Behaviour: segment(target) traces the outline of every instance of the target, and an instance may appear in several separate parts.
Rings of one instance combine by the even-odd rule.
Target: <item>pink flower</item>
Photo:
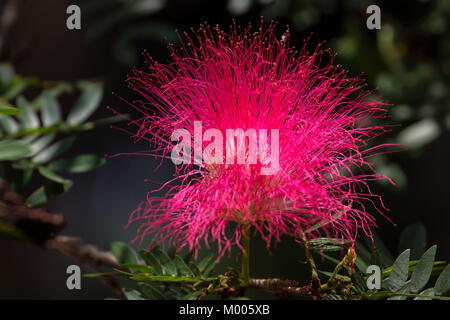
[[[278,40],[271,26],[253,33],[250,27],[243,30],[233,24],[229,32],[205,26],[184,36],[183,45],[179,51],[170,46],[171,62],[163,65],[148,57],[148,71],[136,71],[128,80],[132,88],[143,96],[144,100],[135,104],[143,117],[133,122],[139,126],[135,138],[148,140],[157,145],[151,153],[169,157],[176,143],[170,139],[175,130],[184,129],[194,138],[194,122],[201,121],[203,134],[209,129],[217,129],[225,138],[227,129],[278,130],[279,160],[277,171],[269,176],[261,174],[262,162],[251,162],[249,153],[244,154],[244,163],[226,164],[224,152],[222,162],[210,163],[183,163],[177,166],[177,177],[160,187],[167,191],[163,197],[150,197],[130,216],[130,222],[141,221],[136,240],[142,240],[150,235],[152,242],[168,239],[179,248],[186,246],[195,251],[204,243],[215,240],[218,244],[220,257],[234,245],[241,247],[242,235],[248,225],[266,241],[268,247],[285,234],[299,239],[301,231],[309,238],[323,236],[334,237],[353,242],[360,229],[370,236],[370,227],[375,225],[374,218],[368,213],[367,204],[382,214],[383,206],[381,198],[370,191],[368,181],[388,178],[376,173],[365,159],[385,146],[367,146],[371,139],[387,131],[378,119],[385,118],[384,103],[369,97],[371,92],[365,91],[363,81],[357,78],[347,78],[347,73],[334,64],[327,50],[316,49],[311,55],[303,48],[299,53],[289,46],[289,30]],[[204,149],[210,142],[204,141],[199,145]],[[227,141],[222,142],[225,151]]]

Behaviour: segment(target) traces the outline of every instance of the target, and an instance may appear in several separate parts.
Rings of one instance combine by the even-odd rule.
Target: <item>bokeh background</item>
[[[376,88],[390,107],[391,122],[397,125],[383,138],[385,142],[400,143],[404,151],[382,155],[373,159],[377,169],[393,178],[397,185],[375,184],[374,190],[383,195],[392,223],[378,216],[380,228],[376,230],[394,256],[399,253],[399,233],[406,227],[420,222],[425,227],[427,247],[438,243],[438,259],[450,260],[449,228],[450,224],[450,92],[450,0],[357,1],[353,0],[90,0],[83,1],[47,0],[0,0],[1,12],[14,1],[16,13],[13,23],[6,29],[4,14],[0,24],[1,44],[0,60],[11,62],[19,74],[52,81],[89,79],[102,80],[104,84],[103,97],[95,117],[111,116],[108,106],[123,113],[133,113],[129,107],[111,92],[131,101],[134,96],[123,81],[133,66],[144,67],[141,52],[146,49],[161,61],[168,59],[167,41],[176,41],[175,29],[186,30],[203,22],[227,27],[233,18],[240,24],[258,26],[262,15],[267,23],[272,19],[279,22],[278,32],[282,33],[286,25],[290,26],[293,44],[302,45],[304,39],[311,35],[310,48],[321,42],[338,54],[335,60],[355,75],[363,74],[371,88]],[[158,160],[149,157],[119,156],[108,160],[104,166],[89,173],[70,176],[74,184],[70,191],[50,201],[49,211],[65,214],[68,222],[63,234],[81,237],[86,243],[95,243],[105,250],[113,240],[131,241],[134,237],[136,225],[124,230],[130,214],[154,186],[143,181],[147,178],[164,182],[172,173],[172,163],[166,163],[157,171]],[[75,263],[72,259],[22,242],[0,239],[0,299],[24,298],[29,299],[102,299],[115,294],[99,280],[83,280],[82,290],[68,291],[65,285],[67,265]],[[306,280],[309,275],[303,261],[303,249],[286,239],[269,254],[261,241],[255,241],[252,257],[252,275],[256,277],[273,277]],[[128,135],[105,126],[82,134],[69,153],[94,153],[99,155],[134,152],[147,148],[146,144],[133,144]],[[66,7],[71,4],[80,5],[82,15],[82,29],[70,31],[66,27]],[[366,29],[366,7],[376,3],[381,9],[381,30]],[[69,94],[61,97],[62,107],[70,106],[76,98]],[[220,268],[236,263],[236,257],[223,260]]]

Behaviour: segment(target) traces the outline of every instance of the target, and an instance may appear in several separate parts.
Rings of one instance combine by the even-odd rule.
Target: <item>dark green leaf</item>
[[[203,293],[203,291],[195,291],[179,298],[179,300],[197,300]]]
[[[208,277],[212,271],[213,271],[217,264],[216,261],[211,262],[205,269],[204,268],[203,275],[204,277]]]
[[[45,126],[49,126],[59,122],[61,119],[61,108],[55,96],[46,90],[43,94],[42,118],[43,123]]]
[[[410,280],[408,280],[403,287],[398,290],[397,289],[397,293],[409,293],[410,291]],[[389,300],[406,300],[407,298],[407,296],[403,296],[399,295],[400,296],[394,296],[388,299]]]
[[[129,300],[145,300],[141,295],[141,293],[136,290],[126,290],[124,294],[128,301]]]
[[[201,276],[201,273],[199,269],[195,263],[191,262],[190,267],[190,269],[194,276]]]
[[[201,261],[197,264],[197,266],[200,272],[203,272],[209,264],[209,263],[213,258],[213,254],[210,254],[207,256]]]
[[[182,258],[177,255],[175,257],[175,261],[174,263],[177,270],[177,273],[180,275],[190,275],[191,273],[189,268]]]
[[[68,124],[73,125],[81,123],[89,117],[95,111],[99,104],[101,100],[102,96],[102,84],[98,83],[87,82],[83,84],[83,92],[68,115],[67,122]]]
[[[365,274],[366,271],[369,264],[368,263],[370,259],[371,255],[370,251],[361,243],[358,240],[355,244],[355,248],[357,256],[355,263],[356,267],[361,273]]]
[[[332,238],[317,238],[315,239],[310,239],[308,242],[310,249],[315,250],[321,252],[334,251],[338,251],[342,250],[343,245],[347,242],[340,239]]]
[[[138,257],[136,253],[131,247],[126,244],[122,242],[117,241],[111,243],[111,251],[113,255],[114,255],[120,264],[139,264],[139,262]]]
[[[417,264],[411,276],[411,292],[415,293],[421,290],[427,283],[431,275],[435,258],[437,247],[438,246],[434,245],[425,252]]]
[[[134,275],[129,277],[131,278],[129,279],[144,282],[181,282],[194,283],[202,280],[202,278],[198,276],[196,277],[191,277],[185,276],[179,277],[167,275],[159,275],[151,276],[143,274],[134,274]]]
[[[61,172],[78,173],[85,172],[94,169],[103,165],[106,161],[104,158],[93,155],[80,155],[78,156],[54,161],[49,164],[49,168],[55,171]]]
[[[19,114],[23,112],[23,110],[16,108],[4,105],[0,102],[0,114],[1,116],[8,115],[14,115]]]
[[[158,247],[151,251],[156,257],[159,261],[161,265],[163,274],[168,275],[174,276],[178,273],[174,264],[166,253],[160,250],[157,250],[160,248]]]
[[[50,169],[45,167],[39,167],[38,170],[41,175],[50,180],[60,184],[64,184],[71,183],[71,181],[63,178],[55,173]]]
[[[421,292],[420,293],[418,297],[414,298],[414,300],[432,300],[432,296],[433,298],[435,295],[434,290],[433,288],[429,288]]]
[[[11,135],[15,133],[19,130],[19,126],[15,120],[11,117],[7,116],[0,116],[0,125],[3,130],[4,131],[8,134]]]
[[[135,264],[131,264],[125,263],[127,264],[121,264],[123,268],[124,267],[131,270],[133,272],[138,272],[146,274],[153,275],[154,271],[155,270],[151,267],[146,265]]]
[[[138,285],[139,289],[144,297],[147,299],[152,300],[167,300],[165,296],[161,290],[160,290],[155,286],[151,284],[147,283],[139,283]]]
[[[20,116],[23,129],[35,129],[40,127],[40,125],[39,118],[30,105],[30,103],[23,97],[21,96],[17,98],[17,107],[24,111],[23,112]]]
[[[336,278],[339,279],[340,279],[344,282],[349,283],[347,282],[351,282],[351,278],[350,277],[339,274],[336,274]],[[326,271],[318,270],[319,273],[324,275],[328,277],[329,278],[331,277],[333,273],[331,272]]]
[[[406,282],[408,277],[408,273],[410,254],[410,248],[401,253],[394,263],[389,279],[389,290],[394,291],[398,290],[404,286]]]
[[[50,134],[44,135],[44,136],[38,139],[34,142],[30,144],[30,149],[31,147],[32,152],[30,156],[34,156],[35,155],[41,151],[50,144],[53,140],[55,136],[54,132]]]
[[[104,273],[99,273],[85,274],[81,275],[85,278],[95,278],[107,276],[113,276],[118,274],[115,272],[102,272]]]
[[[74,136],[71,136],[58,141],[53,144],[44,150],[43,150],[33,157],[33,162],[38,163],[45,163],[51,160],[61,154],[69,148],[73,144],[76,139]]]
[[[153,268],[155,273],[155,274],[160,275],[163,273],[161,264],[157,258],[156,258],[152,252],[147,252],[142,250],[141,252],[141,256],[147,265]]]
[[[440,295],[444,294],[450,290],[450,264],[447,264],[447,265],[438,278],[435,285],[434,290],[434,291],[436,295]]]
[[[56,196],[68,191],[71,188],[72,184],[68,179],[65,184],[53,183],[45,187],[43,186],[39,188],[29,196],[26,200],[25,204],[30,207],[33,207],[45,204],[52,196]]]
[[[330,294],[326,296],[325,295],[324,300],[348,300],[348,298],[342,295],[334,294]]]
[[[0,161],[11,161],[20,159],[28,156],[31,154],[31,150],[29,146],[21,142],[17,141],[11,141],[13,142],[8,142],[0,143]]]

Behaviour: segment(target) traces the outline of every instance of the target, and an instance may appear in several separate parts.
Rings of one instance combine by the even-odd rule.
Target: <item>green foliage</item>
[[[448,290],[449,272],[449,266],[446,262],[440,261],[435,261],[435,257],[437,246],[435,245],[428,249],[419,260],[410,261],[410,255],[411,249],[407,249],[398,256],[392,266],[383,270],[383,281],[382,290],[377,292],[365,291],[358,292],[362,298],[375,299],[387,298],[391,300],[404,300],[410,297],[419,300],[442,299],[449,299],[442,295]],[[424,288],[431,278],[432,274],[440,274],[434,288],[428,288],[424,290]]]
[[[97,41],[106,36],[113,34],[117,36],[113,49],[113,53],[116,59],[124,64],[131,65],[138,62],[140,57],[139,52],[135,42],[139,40],[148,39],[152,40],[164,45],[167,40],[173,41],[176,39],[175,28],[172,24],[158,20],[149,22],[140,22],[143,17],[152,17],[166,7],[166,0],[132,0],[128,1],[116,0],[108,0],[106,1],[86,1],[84,8],[84,13],[87,20],[93,22],[88,32],[88,40],[92,42]]]
[[[423,253],[426,231],[422,224],[415,224],[406,228],[400,235],[399,249],[409,243],[415,247],[406,249],[394,260],[387,248],[378,236],[374,235],[374,246],[370,240],[365,242],[371,250],[359,241],[355,245],[357,257],[355,264],[355,271],[350,268],[338,268],[336,275],[328,271],[318,270],[319,274],[329,279],[335,277],[336,281],[335,285],[342,293],[334,292],[326,299],[343,299],[347,298],[358,299],[379,299],[402,300],[413,298],[418,300],[441,299],[450,299],[443,295],[450,290],[450,265],[443,261],[434,261],[437,248],[436,244]],[[334,267],[343,263],[330,254],[341,251],[341,247],[337,245],[326,253],[326,249],[329,244],[339,244],[340,239],[318,239],[308,241],[309,248],[320,255]],[[368,290],[366,286],[366,272],[368,265],[379,265],[382,271],[382,289],[377,291]],[[424,288],[433,276],[437,276],[435,286],[430,288]],[[411,260],[413,251],[420,254],[418,259]],[[352,293],[342,290],[350,286]],[[392,260],[392,264],[387,263]]]
[[[34,78],[26,78],[15,74],[11,65],[4,63],[0,65],[0,161],[7,163],[12,180],[12,186],[14,191],[21,194],[26,194],[30,181],[36,171],[49,182],[29,194],[26,200],[26,205],[33,206],[45,204],[49,198],[67,191],[73,185],[70,180],[60,175],[62,173],[81,173],[97,168],[105,163],[105,159],[94,155],[78,155],[74,157],[57,159],[73,145],[76,140],[75,133],[93,129],[100,125],[117,121],[117,117],[92,121],[87,120],[100,105],[102,94],[102,86],[99,82],[81,81],[74,85],[63,82],[50,82],[40,81]],[[65,120],[62,116],[63,112],[59,101],[60,95],[79,91],[79,95]],[[39,93],[30,101],[23,95],[30,87],[36,87],[40,89]]]
[[[216,279],[216,277],[209,277],[216,264],[211,254],[197,263],[188,259],[189,257],[183,258],[177,254],[170,255],[165,252],[158,246],[149,251],[141,250],[139,254],[126,244],[119,242],[113,242],[111,246],[111,251],[121,265],[121,269],[117,269],[115,275],[122,275],[135,282],[135,288],[126,289],[125,297],[129,300],[146,299],[183,299],[187,300],[194,299],[203,294],[207,285]],[[87,274],[85,277],[100,277],[111,273]]]

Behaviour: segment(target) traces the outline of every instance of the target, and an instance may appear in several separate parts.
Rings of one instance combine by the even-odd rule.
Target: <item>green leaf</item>
[[[24,78],[19,75],[16,74],[8,86],[6,91],[4,92],[3,97],[8,100],[12,99],[24,91],[28,86],[32,86],[38,84],[39,80],[35,78]]]
[[[450,264],[447,264],[447,265],[440,275],[436,281],[434,289],[435,294],[438,295],[442,295],[449,291],[450,289]]]
[[[131,264],[125,263],[127,264],[121,264],[122,266],[132,271],[133,272],[138,272],[146,274],[153,275],[154,274],[154,270],[152,267],[145,265],[135,264]]]
[[[68,179],[65,184],[53,183],[47,186],[46,187],[42,186],[35,191],[26,199],[25,204],[29,207],[33,207],[45,204],[52,196],[56,196],[68,191],[71,188],[72,184]]]
[[[154,300],[167,300],[166,296],[163,293],[163,292],[153,285],[148,283],[138,283],[138,287],[143,296],[147,299]]]
[[[7,134],[11,135],[15,133],[19,130],[19,126],[15,120],[11,117],[7,116],[0,116],[0,124],[3,130],[6,131]]]
[[[433,288],[429,288],[421,292],[420,293],[418,297],[414,298],[414,300],[432,300],[432,296],[433,298],[435,295],[434,290]],[[423,295],[425,297],[420,297]],[[427,297],[428,296],[430,297]]]
[[[171,282],[175,283],[180,282],[194,283],[203,280],[203,278],[199,276],[193,277],[185,276],[179,277],[168,275],[158,275],[150,276],[143,274],[133,274],[135,275],[129,277],[131,278],[129,279],[144,282]]]
[[[141,256],[147,265],[153,268],[155,272],[155,274],[159,274],[159,275],[163,273],[162,271],[162,267],[159,261],[152,252],[146,252],[148,251],[141,250]]]
[[[49,126],[59,122],[61,119],[61,108],[55,96],[49,92],[48,91],[44,91],[43,96],[42,117],[42,119],[44,126]]]
[[[71,136],[56,142],[44,150],[43,150],[37,154],[37,155],[32,158],[32,161],[36,163],[45,163],[51,160],[61,154],[69,148],[73,144],[77,137]]]
[[[198,300],[199,296],[201,296],[203,293],[202,289],[201,291],[195,291],[186,295],[185,295],[181,297],[177,299],[179,300]]]
[[[96,109],[101,101],[102,95],[102,85],[98,83],[83,83],[83,92],[79,98],[75,103],[73,108],[70,112],[67,119],[67,123],[72,125],[81,123],[88,118]]]
[[[174,263],[177,270],[177,274],[182,275],[190,275],[191,273],[190,269],[189,268],[182,258],[177,255],[175,257],[175,261]]]
[[[133,289],[134,290],[128,290],[124,292],[124,294],[128,301],[129,300],[146,300],[140,295],[142,294],[138,291]]]
[[[344,282],[348,283],[351,282],[351,278],[347,276],[339,274],[336,274],[336,278],[339,279],[340,279]],[[331,272],[326,271],[318,270],[319,273],[324,275],[328,277],[329,278],[334,274]]]
[[[406,282],[408,277],[408,273],[410,254],[410,248],[401,253],[395,261],[389,278],[389,282],[388,286],[390,291],[394,291],[398,290],[404,286]]]
[[[38,139],[29,145],[32,151],[32,152],[30,156],[34,156],[35,155],[41,151],[51,143],[55,137],[55,134],[53,133],[45,135],[44,136]]]
[[[369,259],[370,261],[371,253],[366,248],[365,246],[358,241],[355,244],[355,248],[357,255],[355,263],[356,267],[361,273],[365,274],[366,270],[367,270]]]
[[[48,179],[57,183],[64,184],[69,184],[72,182],[69,180],[67,180],[53,172],[51,169],[44,167],[39,167],[38,170],[41,175]]]
[[[338,251],[342,250],[342,245],[349,241],[344,241],[340,239],[334,238],[318,238],[314,239],[310,239],[308,242],[310,249],[315,250],[321,252],[334,251]]]
[[[431,275],[435,258],[437,247],[438,246],[434,245],[425,252],[417,264],[411,276],[411,292],[415,293],[421,290],[427,283]]]
[[[403,252],[405,250],[409,248],[411,249],[411,260],[418,260],[425,250],[426,242],[426,230],[423,224],[419,223],[416,223],[405,228],[402,232],[400,236],[398,248],[399,252]]]
[[[20,159],[29,156],[32,152],[29,146],[21,142],[17,141],[14,141],[10,142],[0,143],[0,161],[11,161]]]
[[[17,105],[23,112],[20,116],[23,129],[35,129],[40,127],[40,125],[39,118],[30,105],[30,103],[23,97],[21,96],[17,98]]]
[[[115,272],[104,272],[102,273],[95,273],[87,274],[83,274],[82,277],[87,278],[95,278],[107,276],[113,276],[118,274]]]
[[[216,261],[214,261],[211,263],[204,269],[203,274],[204,277],[208,277],[212,271],[213,271],[217,264]]]
[[[1,116],[6,115],[14,115],[19,114],[23,112],[23,110],[16,108],[3,105],[0,101],[0,114]]]
[[[106,161],[104,158],[93,155],[80,155],[75,157],[58,160],[50,163],[49,166],[52,170],[60,172],[79,173],[88,171],[94,169],[103,165]]]
[[[348,298],[342,295],[334,294],[330,294],[326,296],[322,299],[327,300],[348,300]]]
[[[191,262],[190,267],[190,269],[193,275],[196,276],[201,276],[201,273],[199,269],[195,263]]]
[[[410,291],[410,280],[408,280],[403,287],[396,291],[398,293],[409,293]],[[406,300],[407,298],[407,296],[402,296],[398,295],[400,296],[394,296],[390,298],[387,299],[389,300]]]
[[[139,264],[139,261],[138,256],[134,250],[129,246],[126,244],[122,242],[117,241],[111,243],[111,251],[112,253],[116,258],[120,264]]]
[[[199,262],[197,266],[200,272],[203,272],[209,264],[209,263],[213,258],[213,254],[210,254],[204,258],[201,262]]]
[[[161,265],[162,269],[162,274],[167,275],[175,276],[177,273],[176,267],[167,254],[161,250],[160,249],[159,247],[155,247],[152,251],[152,252],[159,261]]]

